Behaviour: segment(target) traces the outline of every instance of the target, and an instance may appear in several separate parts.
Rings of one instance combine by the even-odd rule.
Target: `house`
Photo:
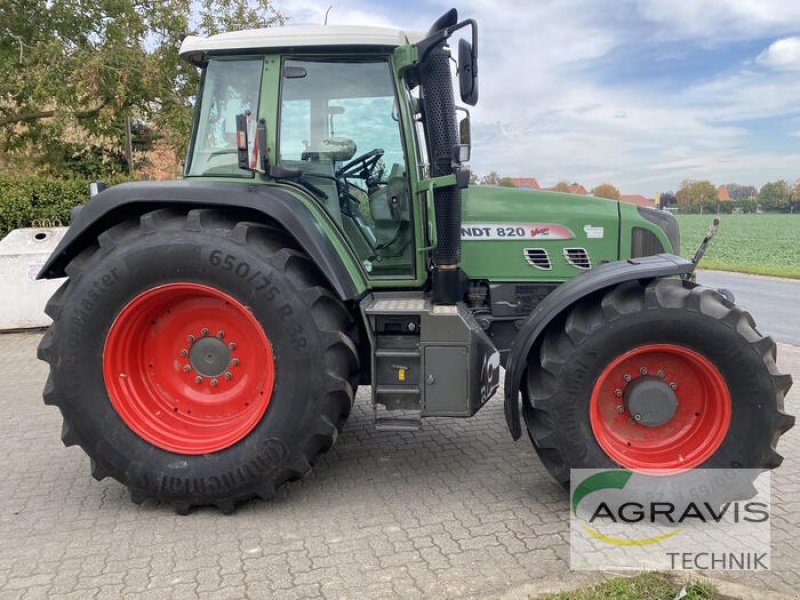
[[[588,195],[589,193],[583,186],[577,183],[572,183],[569,187],[570,193],[574,194],[583,195]]]
[[[536,178],[530,177],[521,177],[519,178],[509,178],[513,183],[514,187],[528,189],[539,190],[540,187]]]
[[[619,198],[620,201],[625,202],[639,206],[651,207],[655,206],[654,200],[643,196],[639,194],[622,194]]]
[[[720,186],[717,190],[718,201],[722,202],[726,202],[730,201],[729,193],[726,187]]]

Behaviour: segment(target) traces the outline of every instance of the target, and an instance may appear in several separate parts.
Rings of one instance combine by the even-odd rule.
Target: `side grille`
[[[516,285],[514,289],[517,302],[516,301],[516,313],[528,314],[546,297],[558,286],[556,285]]]
[[[564,248],[564,256],[568,263],[579,269],[586,270],[590,269],[592,267],[591,260],[587,251],[583,248]]]
[[[664,247],[656,235],[652,232],[643,228],[638,227],[634,227],[632,233],[632,247],[631,256],[634,258],[655,255],[664,252]]]
[[[539,248],[525,248],[523,252],[526,260],[528,264],[542,270],[551,270],[552,268],[550,258],[546,250]]]

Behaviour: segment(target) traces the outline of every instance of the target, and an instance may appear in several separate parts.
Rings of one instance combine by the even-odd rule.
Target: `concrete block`
[[[44,327],[50,325],[51,319],[43,312],[46,303],[59,286],[63,283],[63,279],[37,281],[36,276],[66,231],[66,226],[52,228],[26,228],[14,230],[0,241],[0,331]]]

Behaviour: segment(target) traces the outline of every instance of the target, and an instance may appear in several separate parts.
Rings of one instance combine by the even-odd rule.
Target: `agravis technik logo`
[[[770,512],[768,474],[742,470],[695,470],[677,475],[644,475],[620,469],[606,470],[573,470],[571,498],[571,567],[577,569],[629,568],[634,569],[743,569],[752,570],[769,568],[769,524]]]

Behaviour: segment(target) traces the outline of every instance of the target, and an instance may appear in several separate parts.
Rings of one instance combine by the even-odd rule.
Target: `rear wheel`
[[[696,468],[774,468],[783,460],[775,450],[779,437],[793,425],[795,419],[783,412],[784,398],[791,384],[791,377],[777,373],[774,341],[758,333],[751,318],[717,292],[676,279],[661,279],[648,283],[628,282],[580,302],[563,318],[551,326],[529,360],[524,415],[531,441],[546,467],[556,480],[567,486],[570,468],[627,468],[638,472],[672,474]]]
[[[357,350],[349,334],[353,324],[344,306],[328,291],[318,270],[283,232],[260,224],[232,221],[211,210],[195,210],[187,214],[163,209],[114,227],[100,236],[99,245],[85,250],[68,268],[69,281],[52,297],[47,310],[54,320],[38,351],[51,368],[44,395],[46,403],[58,405],[64,417],[62,439],[66,445],[79,444],[91,458],[94,478],[111,476],[129,487],[134,502],[150,497],[172,504],[181,513],[194,506],[214,504],[228,513],[237,502],[256,496],[268,499],[283,482],[304,477],[316,457],[332,446],[351,409],[358,366]]]

